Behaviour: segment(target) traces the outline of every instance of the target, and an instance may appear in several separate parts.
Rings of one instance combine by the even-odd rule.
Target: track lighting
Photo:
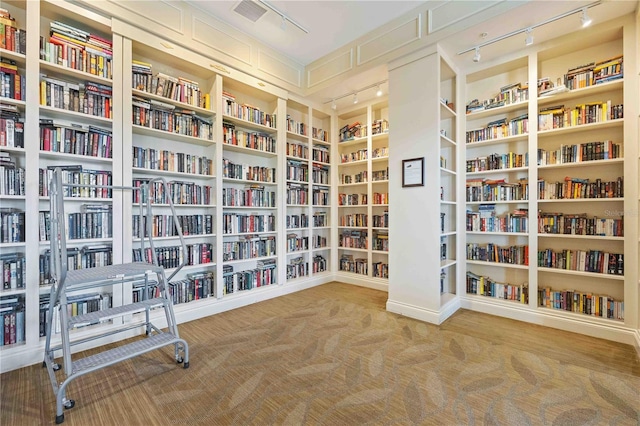
[[[286,19],[283,15],[282,17],[281,24],[281,28],[284,32],[286,29]]]
[[[528,46],[532,45],[534,41],[531,28],[529,28],[526,30],[526,34],[525,45]]]
[[[353,96],[353,104],[357,104],[358,102],[358,100],[357,93],[354,93]]]
[[[586,7],[582,9],[582,15],[581,19],[582,25],[583,28],[588,26],[591,24],[592,20],[588,15],[587,13],[587,9]]]
[[[536,28],[546,25],[564,18],[580,13],[581,17],[582,26],[585,27],[591,24],[592,20],[587,13],[587,9],[600,5],[605,0],[597,0],[590,4],[573,9],[527,27],[515,30],[500,36],[489,40],[484,40],[477,45],[458,52],[457,54],[460,55],[470,52],[475,51],[473,59],[474,62],[480,62],[480,48],[506,39],[522,33],[526,33],[525,43],[527,47],[533,44],[533,36],[532,31]],[[482,33],[483,39],[486,33]]]
[[[379,84],[377,87],[376,96],[378,97],[382,96],[382,91]]]
[[[281,26],[282,30],[285,30],[287,21],[298,28],[305,33],[310,33],[307,29],[284,13],[278,9],[265,0],[258,0],[261,4],[268,8],[277,14],[281,16],[282,20]]]
[[[357,89],[348,92],[344,94],[338,96],[334,96],[329,100],[325,101],[324,104],[330,104],[330,108],[335,111],[337,108],[337,101],[346,98],[351,97],[353,105],[359,103],[358,95],[363,92],[365,92],[365,101],[369,101],[370,96],[371,92],[370,89],[376,89],[375,96],[379,97],[383,95],[383,92],[381,86],[389,80],[385,79]]]
[[[479,47],[475,47],[475,53],[473,59],[474,62],[479,62],[481,58],[480,52],[480,48]]]
[[[335,101],[335,99],[332,100],[331,109],[335,111],[336,109],[337,111],[337,105]]]

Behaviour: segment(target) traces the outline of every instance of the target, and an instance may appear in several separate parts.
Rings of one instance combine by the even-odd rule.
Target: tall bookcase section
[[[27,315],[37,308],[37,304],[31,302],[26,310],[28,288],[33,289],[34,274],[28,274],[27,267],[37,264],[37,256],[29,256],[27,249],[27,224],[33,223],[26,213],[29,206],[27,200],[27,175],[36,171],[30,165],[37,156],[37,152],[26,150],[24,134],[25,118],[27,114],[26,101],[26,82],[27,60],[24,48],[14,36],[14,42],[8,44],[3,41],[0,50],[2,89],[0,93],[0,214],[0,268],[2,285],[0,291],[0,356],[19,347],[24,348],[28,338],[33,343],[33,330],[26,325]],[[12,5],[3,5],[12,19],[12,25],[6,24],[9,18],[4,18],[4,35],[7,31],[22,32],[23,38],[27,22],[26,4]]]
[[[153,178],[162,178],[168,183],[170,193],[186,243],[186,253],[182,251],[170,208],[162,184],[154,185],[151,196],[154,205],[151,230],[159,262],[171,277],[170,290],[174,305],[193,304],[217,295],[216,265],[217,247],[217,224],[216,197],[219,190],[216,150],[216,125],[218,119],[214,111],[215,87],[219,78],[209,67],[188,60],[178,52],[166,52],[159,41],[151,36],[136,41],[126,40],[127,54],[124,66],[129,113],[125,120],[131,125],[130,141],[122,146],[127,165],[125,175],[129,186],[138,187]],[[147,201],[139,192],[127,193],[130,201],[126,211],[127,228],[132,230],[126,253],[133,261],[151,258],[152,254],[148,245],[141,251],[141,237],[146,236],[147,219],[140,216],[140,203]],[[133,284],[129,295],[134,301],[141,300],[143,288]],[[186,265],[174,275],[181,258]]]
[[[370,277],[369,257],[371,237],[370,233],[369,200],[370,152],[368,126],[369,117],[367,107],[363,106],[342,114],[338,115],[338,136],[337,153],[338,175],[336,205],[338,213],[338,240],[336,245],[338,252],[338,272],[346,277],[359,278],[366,278]]]
[[[312,172],[315,178],[315,164],[310,162],[312,155],[312,148],[309,142],[310,134],[310,108],[292,99],[287,99],[286,128],[286,159],[285,168],[286,190],[286,216],[285,220],[286,234],[286,278],[288,282],[309,276],[310,272],[311,235],[310,228],[310,209],[317,186],[312,184]]]
[[[439,98],[440,102],[440,156],[439,160],[440,174],[439,188],[440,192],[440,282],[441,304],[445,304],[457,294],[458,258],[457,250],[459,245],[458,236],[458,162],[458,117],[455,109],[458,102],[457,97],[457,75],[441,55],[439,68],[440,78]]]
[[[637,318],[627,318],[629,307],[632,317],[637,317],[635,303],[624,303],[630,299],[637,299],[637,271],[627,261],[638,247],[630,241],[629,235],[637,235],[637,224],[625,213],[634,211],[635,204],[628,193],[637,194],[637,172],[625,162],[628,153],[638,153],[631,141],[637,141],[634,119],[624,117],[637,101],[630,96],[629,89],[638,87],[632,78],[627,79],[627,72],[633,69],[633,51],[622,27],[597,30],[582,43],[561,44],[538,53],[538,80],[549,79],[553,84],[547,96],[544,91],[537,98],[538,122],[537,195],[538,213],[537,293],[532,295],[540,312],[546,315],[579,322],[597,331],[602,326],[617,328],[629,326],[637,329]]]
[[[242,82],[224,78],[222,96],[223,142],[221,174],[222,180],[222,252],[223,294],[230,295],[283,282],[278,275],[285,266],[276,264],[285,256],[280,256],[282,240],[278,238],[282,223],[278,221],[281,196],[278,192],[278,177],[281,172],[278,167],[278,125],[282,126],[283,118],[276,113],[284,110],[284,101],[273,94],[261,91]]]
[[[332,157],[331,140],[333,136],[331,124],[332,120],[330,115],[312,107],[311,112],[311,145],[310,152],[312,164],[312,189],[311,200],[312,206],[309,224],[311,228],[310,247],[311,247],[310,266],[311,276],[317,276],[323,274],[331,273],[331,251],[332,243],[331,236],[333,209],[334,211],[332,191],[335,191],[334,173],[335,161]]]
[[[83,11],[73,5],[39,2],[39,27],[39,34],[38,87],[29,83],[29,87],[39,91],[38,114],[40,132],[29,149],[38,149],[38,210],[29,213],[32,219],[28,222],[38,230],[38,239],[32,247],[38,247],[39,321],[40,338],[44,335],[44,317],[49,301],[49,238],[50,214],[48,185],[53,167],[69,167],[63,178],[64,182],[91,186],[65,188],[65,202],[69,269],[88,268],[122,262],[122,236],[113,230],[121,229],[124,193],[102,187],[108,185],[122,185],[122,154],[118,146],[121,133],[120,120],[122,116],[121,74],[116,72],[119,59],[114,59],[114,49],[121,49],[121,38],[112,34],[110,20]],[[82,313],[122,305],[124,296],[121,286],[115,285],[74,293],[74,312]],[[38,9],[34,4],[29,3],[29,8]]]
[[[529,298],[530,230],[530,203],[529,168],[531,151],[529,147],[529,74],[528,57],[524,56],[514,60],[467,75],[466,84],[467,105],[466,110],[466,261],[465,298],[471,305],[482,306],[491,313],[505,305],[527,307]]]
[[[371,135],[370,140],[370,178],[368,183],[370,198],[370,203],[368,208],[369,226],[371,238],[371,259],[370,263],[371,277],[381,281],[382,285],[387,286],[389,275],[389,210],[389,131],[390,127],[388,101],[373,103],[369,108],[369,118],[367,125]]]

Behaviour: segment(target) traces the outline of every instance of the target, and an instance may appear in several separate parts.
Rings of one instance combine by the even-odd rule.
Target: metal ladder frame
[[[64,187],[105,188],[105,186],[62,183],[63,170],[78,170],[82,167],[72,166],[68,167],[55,167],[50,185],[50,267],[52,279],[46,322],[46,338],[43,364],[47,369],[56,399],[56,425],[64,421],[63,408],[71,409],[76,401],[66,398],[66,387],[77,378],[94,371],[166,346],[173,344],[176,362],[183,363],[184,368],[189,368],[189,352],[187,342],[179,337],[172,301],[168,289],[170,280],[186,265],[186,245],[167,182],[164,178],[154,178],[140,187],[108,186],[111,190],[123,190],[140,191],[140,219],[146,212],[147,224],[147,237],[141,227],[140,245],[144,254],[146,238],[151,250],[153,263],[136,262],[129,264],[107,266],[103,270],[110,275],[98,278],[93,275],[103,268],[75,271],[71,272],[75,279],[75,285],[66,288],[69,275],[66,242],[64,203]],[[145,311],[145,323],[135,323],[72,341],[69,333],[71,329],[67,309],[67,290],[72,291],[107,285],[114,285],[141,281],[145,284],[142,302],[108,309],[108,316],[101,317],[99,312],[85,316],[91,320],[86,325]],[[183,256],[179,265],[168,278],[159,264],[152,233],[153,214],[151,188],[157,182],[161,184],[173,216]],[[71,355],[71,347],[79,344],[135,329],[145,326],[146,338],[129,344],[132,353],[124,353],[127,345],[77,360],[75,367]],[[150,321],[150,309],[160,306],[164,308],[168,332],[163,332]],[[60,311],[61,345],[51,347],[54,312],[57,307]],[[160,291],[160,298],[147,300],[150,274],[156,274],[158,280],[157,285]],[[55,360],[55,352],[62,350],[65,380],[58,384],[56,373],[61,367]],[[89,277],[87,282],[83,282],[83,271]]]

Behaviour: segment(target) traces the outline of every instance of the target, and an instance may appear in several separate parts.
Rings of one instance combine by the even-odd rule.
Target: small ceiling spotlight
[[[354,93],[353,98],[353,104],[357,104],[358,102],[358,100],[357,93]]]
[[[530,46],[532,45],[534,41],[531,27],[526,30],[526,35],[525,44],[526,46]]]
[[[383,93],[380,87],[380,85],[377,86],[376,96],[381,97]]]
[[[475,53],[473,59],[474,62],[479,62],[481,58],[480,51],[480,47],[476,47],[475,49]]]
[[[587,12],[587,8],[583,8],[582,11],[582,15],[581,19],[582,25],[583,28],[588,26],[592,23],[592,19],[588,16]]]
[[[337,105],[335,99],[332,100],[331,109],[335,111],[336,109],[337,111]]]

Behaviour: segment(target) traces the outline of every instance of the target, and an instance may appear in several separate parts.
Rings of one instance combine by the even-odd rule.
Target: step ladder
[[[163,178],[155,178],[140,187],[107,186],[112,190],[140,191],[140,218],[147,216],[147,236],[154,235],[151,231],[153,221],[151,189],[157,184],[162,186],[173,216],[183,255],[183,261],[167,279],[164,268],[159,265],[152,237],[141,237],[140,242],[143,254],[148,242],[152,258],[150,262],[136,262],[76,270],[68,268],[66,219],[64,205],[65,188],[85,187],[105,189],[105,186],[63,183],[63,174],[81,171],[81,166],[53,167],[52,178],[49,183],[50,199],[50,266],[52,282],[46,320],[46,336],[43,366],[47,368],[56,399],[56,425],[64,421],[64,409],[70,409],[75,405],[75,401],[66,397],[66,388],[74,380],[84,375],[155,350],[173,345],[175,361],[189,368],[189,352],[187,342],[179,337],[168,284],[184,265],[186,257],[186,246],[167,183]],[[123,287],[125,283],[143,284],[143,299],[130,304],[74,316],[69,315],[68,295],[83,290],[109,286],[113,289]],[[136,340],[86,357],[77,357],[71,349],[75,346],[125,332],[145,335]],[[167,329],[161,329],[153,324],[150,319],[152,309],[164,309]],[[52,346],[52,339],[55,332],[54,317],[57,309],[59,318],[60,344]],[[99,325],[96,330],[78,338],[72,332],[75,328]],[[157,286],[156,297],[148,297],[150,285]],[[62,366],[55,361],[55,354],[62,352]],[[110,320],[113,324],[105,325]]]

